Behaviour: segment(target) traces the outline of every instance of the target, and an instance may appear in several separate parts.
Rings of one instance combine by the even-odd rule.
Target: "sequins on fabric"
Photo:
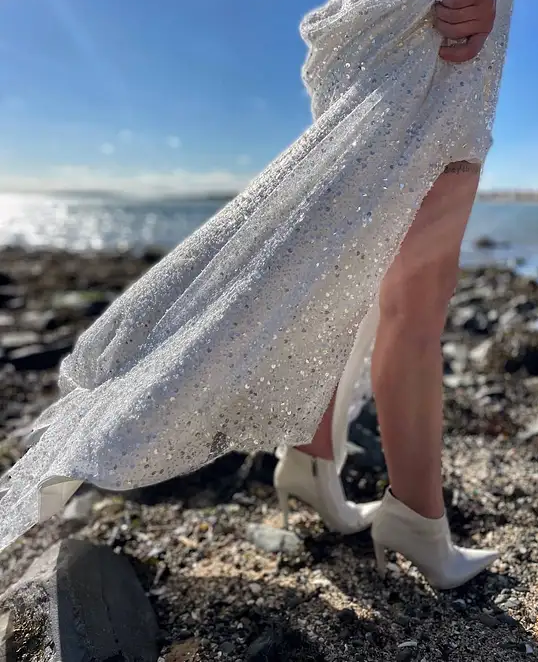
[[[305,17],[300,31],[310,50],[302,75],[312,99],[314,124],[237,197],[123,294],[81,338],[60,369],[61,399],[40,417],[30,440],[34,445],[3,480],[0,489],[0,547],[4,547],[36,522],[60,508],[78,483],[62,483],[62,477],[119,490],[156,483],[197,468],[229,450],[273,449],[280,444],[304,444],[312,437],[346,366],[360,323],[374,301],[382,277],[429,188],[448,163],[461,160],[482,161],[487,155],[510,19],[512,0],[498,0],[497,24],[478,59],[460,66],[439,60],[440,35],[432,28],[431,0],[331,0]]]

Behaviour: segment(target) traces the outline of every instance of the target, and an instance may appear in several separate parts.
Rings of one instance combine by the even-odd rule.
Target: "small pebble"
[[[498,627],[499,623],[498,619],[491,615],[483,612],[481,612],[477,618],[480,622],[488,627],[493,628]]]
[[[414,648],[402,648],[398,650],[396,657],[396,662],[407,662],[413,658],[415,653]]]
[[[409,640],[398,645],[399,650],[400,649],[407,648],[415,648],[418,646],[418,642],[415,640]]]
[[[342,610],[337,613],[337,617],[340,622],[344,624],[351,625],[357,623],[359,619],[356,613],[353,609],[347,608]]]
[[[234,651],[235,647],[235,645],[231,642],[226,642],[221,645],[221,651],[225,654],[230,654]]]
[[[410,623],[410,619],[406,616],[402,614],[398,614],[394,619],[395,623],[396,623],[402,627],[407,627]]]
[[[455,610],[461,613],[467,611],[467,606],[466,602],[462,599],[455,599],[452,604]]]
[[[247,539],[256,546],[264,551],[271,553],[276,553],[281,552],[292,555],[297,554],[303,549],[303,543],[293,532],[257,524],[249,524],[247,528]]]
[[[516,627],[519,625],[518,621],[508,614],[504,613],[497,615],[497,617],[498,621],[511,627]]]

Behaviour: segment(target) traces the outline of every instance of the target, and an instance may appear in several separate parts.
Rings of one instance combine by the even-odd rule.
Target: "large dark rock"
[[[39,343],[39,335],[33,331],[11,331],[0,335],[0,345],[6,350],[14,350],[31,345]]]
[[[245,662],[281,662],[285,661],[290,662],[306,661],[311,662],[327,662],[325,658],[318,649],[302,632],[293,629],[283,623],[277,625],[269,624],[250,645],[246,653]]]
[[[128,560],[112,552],[109,548],[94,545],[84,541],[68,540],[53,546],[31,566],[25,575],[0,598],[0,614],[7,623],[4,629],[5,662],[156,662],[158,655],[157,639],[158,629],[152,608]]]
[[[24,295],[24,289],[17,286],[11,285],[7,285],[3,286],[0,286],[0,306],[3,306],[15,300],[22,298]]]
[[[50,370],[57,367],[63,358],[72,351],[73,343],[68,341],[52,346],[31,345],[12,352],[9,355],[8,361],[14,366],[16,370],[23,371],[29,370],[34,371]]]

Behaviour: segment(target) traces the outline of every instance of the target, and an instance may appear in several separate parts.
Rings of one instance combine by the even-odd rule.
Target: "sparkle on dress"
[[[498,0],[496,25],[479,57],[463,65],[446,64],[438,56],[441,38],[432,26],[432,0],[331,0],[305,17],[300,32],[310,48],[302,76],[312,99],[313,125],[238,196],[123,294],[81,338],[60,369],[61,399],[39,418],[30,439],[32,447],[0,484],[0,549],[34,524],[58,511],[83,480],[104,488],[121,490],[155,483],[193,470],[234,448],[246,451],[309,443],[344,371],[360,325],[376,299],[379,284],[428,190],[448,163],[463,160],[483,161],[491,144],[491,131],[509,27],[512,0]],[[351,371],[360,374],[370,346],[359,333]]]

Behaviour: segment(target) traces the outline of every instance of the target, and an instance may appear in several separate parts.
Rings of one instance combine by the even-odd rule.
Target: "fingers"
[[[442,5],[450,9],[460,9],[468,7],[474,7],[479,4],[483,4],[486,0],[439,0],[439,5]]]
[[[443,59],[453,62],[463,62],[473,58],[480,52],[488,35],[494,27],[495,17],[495,0],[443,0],[434,4],[434,25],[441,35],[450,40],[467,40],[467,42],[448,47],[441,47],[440,55]]]
[[[474,21],[480,21],[481,17],[481,12],[478,6],[472,6],[466,7],[456,10],[449,8],[442,4],[438,3],[436,6],[435,13],[436,20],[451,25],[463,24]]]
[[[488,36],[488,34],[475,34],[468,39],[466,43],[458,44],[451,46],[446,46],[441,48],[439,53],[440,57],[446,61],[456,63],[462,63],[474,59],[481,51]]]

